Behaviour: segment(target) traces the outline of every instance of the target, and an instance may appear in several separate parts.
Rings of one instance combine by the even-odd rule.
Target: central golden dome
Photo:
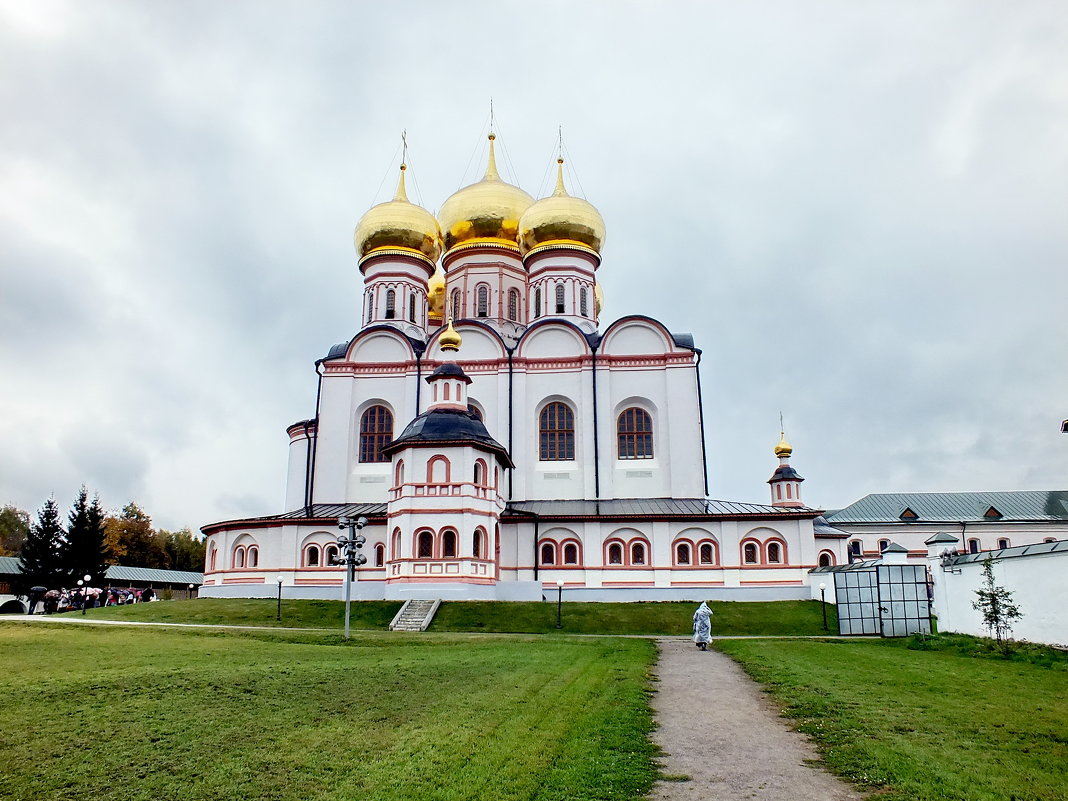
[[[439,320],[443,319],[445,304],[445,300],[446,278],[439,264],[434,274],[430,278],[428,282],[428,318],[434,320]]]
[[[375,252],[393,250],[410,251],[427,259],[433,264],[439,258],[441,251],[441,234],[438,222],[429,211],[408,201],[405,188],[405,164],[401,164],[399,182],[394,198],[390,201],[375,205],[363,215],[356,227],[354,237],[355,248],[361,260]]]
[[[548,245],[576,245],[600,253],[606,233],[603,219],[595,207],[586,200],[570,196],[566,191],[563,179],[563,158],[557,160],[558,166],[557,183],[553,194],[534,203],[524,214],[520,221],[520,248],[523,255],[541,246]]]
[[[489,156],[486,172],[482,180],[457,191],[446,200],[438,214],[444,234],[444,244],[446,252],[462,244],[482,242],[506,245],[514,248],[517,244],[520,217],[534,202],[532,197],[521,189],[501,180],[496,168],[494,148],[495,135],[490,133]]]

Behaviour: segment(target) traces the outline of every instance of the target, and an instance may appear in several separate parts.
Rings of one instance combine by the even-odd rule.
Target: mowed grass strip
[[[814,737],[831,769],[861,784],[881,788],[880,801],[918,801],[952,799],[963,801],[1062,801],[1068,797],[1068,674],[1058,664],[1051,667],[964,655],[948,650],[908,650],[906,641],[735,641],[720,641],[715,646],[739,661],[755,679],[768,686],[788,716],[795,719],[800,730]]]
[[[666,635],[690,635],[693,615],[697,602],[593,603],[570,602],[562,604],[561,629],[556,629],[557,604],[551,602],[443,602],[429,630],[433,632],[467,632]],[[166,622],[226,625],[279,626],[338,629],[343,625],[344,605],[341,601],[307,600],[283,600],[281,622],[276,622],[277,601],[264,599],[197,599],[189,601],[164,601],[87,610],[86,618],[151,622]],[[713,602],[713,635],[823,635],[821,604],[817,601],[783,601],[779,602]],[[352,626],[357,629],[385,630],[400,607],[400,602],[366,601],[352,603]],[[838,632],[834,606],[827,606],[829,631]],[[63,616],[81,617],[80,611]]]
[[[365,635],[343,644],[335,635],[234,634],[218,632],[0,624],[0,731],[0,760],[4,799],[32,800],[77,798],[170,801],[228,798],[257,799],[600,799],[641,797],[655,779],[654,749],[649,742],[648,672],[656,653],[649,641],[585,641],[449,636]]]

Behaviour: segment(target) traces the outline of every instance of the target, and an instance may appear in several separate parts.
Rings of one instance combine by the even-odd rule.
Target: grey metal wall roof
[[[995,560],[1062,552],[1068,552],[1068,540],[1059,540],[1051,542],[1045,542],[985,552],[962,554],[945,558],[943,564],[947,566],[964,563],[981,562],[988,558]]]
[[[130,581],[177,584],[191,584],[202,585],[204,579],[203,574],[198,572],[156,569],[113,565],[108,568],[105,577],[107,581],[112,582]],[[15,557],[0,557],[0,574],[7,575],[21,575],[19,559]]]
[[[805,517],[815,517],[819,512],[808,508],[785,508],[754,504],[702,499],[639,498],[633,499],[581,500],[537,500],[509,503],[505,514],[528,513],[554,518],[607,516],[614,517],[736,517],[740,516]]]
[[[844,508],[824,515],[833,526],[848,523],[902,523],[900,515],[907,507],[918,515],[914,522],[981,522],[992,519],[1003,522],[1038,521],[1068,521],[1068,491],[1018,491],[1014,492],[906,493],[871,494]],[[998,518],[983,517],[990,507],[994,507],[1002,516]]]

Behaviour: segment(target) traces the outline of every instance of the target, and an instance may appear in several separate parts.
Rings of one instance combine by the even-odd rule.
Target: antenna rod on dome
[[[780,432],[782,437],[784,437],[784,430],[783,415],[781,411],[780,412]]]
[[[407,151],[406,132],[406,128],[402,132],[402,169],[407,163]]]
[[[491,95],[490,100],[490,128],[489,132],[491,136],[496,132],[494,130],[495,126],[495,120],[493,108],[493,100]]]
[[[558,158],[562,163],[563,159],[563,153],[562,130],[562,125],[558,125]]]

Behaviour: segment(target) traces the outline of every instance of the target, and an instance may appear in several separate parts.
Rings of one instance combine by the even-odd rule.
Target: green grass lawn
[[[880,788],[879,801],[925,801],[929,799],[971,801],[1064,801],[1068,794],[1068,660],[1051,653],[1019,661],[990,658],[958,637],[949,639],[930,650],[909,650],[909,641],[777,641],[755,640],[719,641],[715,646],[739,661],[752,676],[766,685],[801,730],[814,737],[831,769],[859,783]]]
[[[135,621],[305,627],[338,629],[343,625],[344,604],[339,601],[283,600],[281,622],[276,622],[276,601],[260,599],[197,599],[190,601],[165,601],[88,610],[86,617]],[[563,603],[562,608],[562,633],[610,634],[689,635],[696,602],[661,602],[657,603]],[[543,602],[443,602],[429,630],[435,632],[473,632],[556,633],[556,604]],[[713,602],[713,635],[818,635],[823,633],[820,602],[814,601],[787,601],[779,602]],[[357,629],[385,630],[400,606],[399,602],[353,602],[352,607],[352,626]],[[837,630],[834,606],[828,606],[828,624],[833,633]],[[81,616],[78,611],[67,616]]]
[[[599,799],[640,797],[650,788],[656,772],[647,735],[652,725],[647,700],[649,668],[655,656],[653,643],[643,640],[587,640],[363,634],[344,644],[336,634],[142,629],[0,623],[0,796],[15,801],[76,799],[170,801],[228,798],[315,801],[333,799]]]

